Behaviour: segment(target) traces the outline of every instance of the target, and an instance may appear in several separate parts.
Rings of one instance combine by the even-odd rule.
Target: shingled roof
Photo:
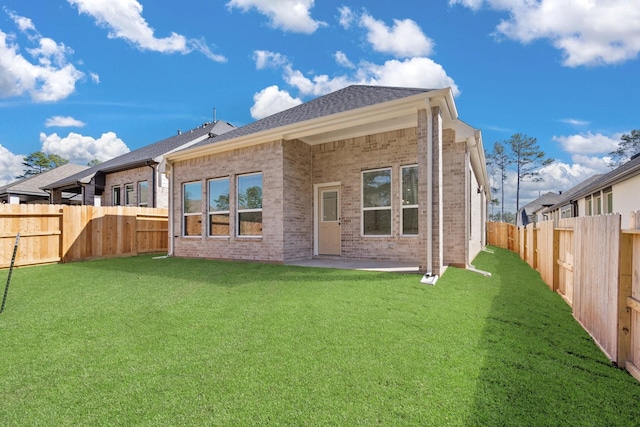
[[[212,123],[206,123],[198,127],[185,132],[179,132],[173,136],[114,158],[94,166],[84,171],[77,173],[66,178],[49,184],[42,188],[48,189],[63,188],[77,185],[78,182],[89,183],[95,174],[99,172],[106,173],[130,169],[140,166],[153,161],[157,158],[186,145],[193,141],[207,136],[212,137],[227,132],[235,127],[227,122],[219,121]]]
[[[211,139],[204,140],[190,147],[198,147],[249,135],[297,123],[315,119],[404,98],[432,91],[431,89],[415,88],[389,87],[358,85],[352,85],[267,117],[230,131]]]
[[[563,193],[559,199],[555,203],[544,212],[552,211],[565,206],[575,200],[577,195],[581,193],[584,189],[588,187],[593,183],[601,178],[602,176],[601,174],[597,174],[593,176],[571,188]]]
[[[58,167],[38,174],[33,176],[21,179],[0,187],[0,196],[3,197],[10,194],[41,197],[48,198],[49,194],[41,189],[52,182],[58,181],[75,174],[81,173],[89,167],[75,164],[68,163]]]

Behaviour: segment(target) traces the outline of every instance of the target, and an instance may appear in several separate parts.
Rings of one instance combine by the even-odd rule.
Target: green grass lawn
[[[421,276],[257,264],[178,259],[126,258],[18,269],[14,271],[5,312],[0,315],[0,426],[69,425],[324,425],[454,426],[483,425],[603,426],[640,424],[640,384],[624,371],[614,368],[572,316],[569,307],[515,254],[497,249],[495,254],[481,253],[475,267],[494,273],[492,278],[450,267],[435,287],[418,284]],[[7,270],[0,272],[0,284],[5,282]]]

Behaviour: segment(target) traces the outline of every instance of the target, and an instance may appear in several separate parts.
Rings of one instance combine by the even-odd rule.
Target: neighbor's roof
[[[599,179],[595,180],[575,195],[576,200],[589,194],[606,188],[612,185],[637,175],[640,174],[640,155],[638,155],[627,162],[606,174],[600,176]]]
[[[106,173],[124,170],[140,166],[178,148],[197,140],[209,137],[209,135],[216,136],[235,128],[234,126],[226,122],[219,120],[213,123],[206,123],[194,129],[184,132],[180,132],[173,136],[114,158],[94,166],[87,170],[70,176],[55,182],[51,183],[44,188],[50,189],[55,188],[63,188],[75,185],[79,182],[88,183],[96,173],[101,172]]]
[[[575,196],[585,189],[602,176],[601,174],[597,174],[593,176],[571,188],[563,193],[560,198],[556,201],[554,205],[548,208],[545,212],[552,211],[560,208],[570,203],[575,200]]]
[[[36,175],[18,180],[8,184],[0,188],[0,194],[16,194],[40,196],[48,196],[48,193],[40,189],[47,185],[88,169],[88,166],[84,166],[75,164],[67,163],[56,168],[40,173]]]
[[[432,89],[352,85],[267,117],[257,121],[230,131],[212,139],[204,140],[190,147],[195,148],[286,126],[374,105],[396,100],[432,91]]]
[[[534,200],[530,202],[526,205],[521,208],[525,210],[529,215],[540,210],[541,208],[550,206],[556,203],[562,196],[557,193],[553,192],[547,192],[547,193]]]

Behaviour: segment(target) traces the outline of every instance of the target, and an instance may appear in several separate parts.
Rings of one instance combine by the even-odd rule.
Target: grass
[[[410,275],[184,259],[125,258],[19,269],[14,271],[5,312],[0,317],[0,421],[2,425],[421,425],[573,425],[577,426],[630,425],[640,423],[640,384],[624,371],[614,368],[572,317],[569,308],[514,254],[497,249],[495,254],[481,253],[474,265],[493,273],[492,279],[451,267],[434,287],[419,285],[419,276]]]

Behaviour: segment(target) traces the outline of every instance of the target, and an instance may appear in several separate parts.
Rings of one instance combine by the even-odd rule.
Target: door
[[[323,187],[319,188],[318,201],[318,255],[341,255],[341,234],[340,211],[340,186],[334,186],[330,187]]]

